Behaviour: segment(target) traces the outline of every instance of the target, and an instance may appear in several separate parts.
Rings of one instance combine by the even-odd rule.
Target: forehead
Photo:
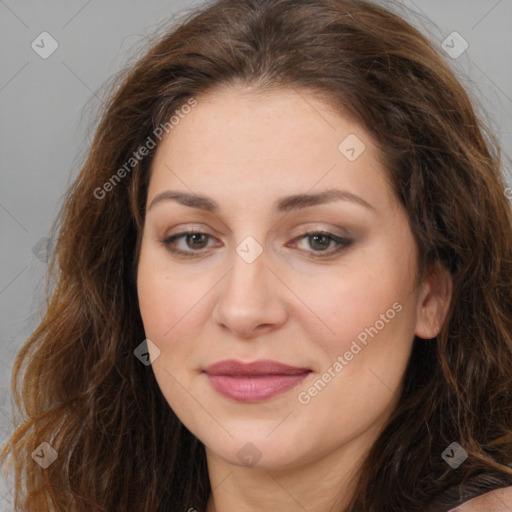
[[[370,135],[358,124],[335,110],[309,92],[287,89],[256,93],[246,89],[231,87],[197,97],[197,103],[162,139],[152,164],[149,197],[167,187],[191,189],[198,193],[216,191],[228,197],[235,190],[241,194],[265,197],[294,193],[304,193],[314,188],[318,191],[335,186],[351,189],[354,193],[363,192],[374,201],[389,193],[385,172],[379,161],[378,151]]]

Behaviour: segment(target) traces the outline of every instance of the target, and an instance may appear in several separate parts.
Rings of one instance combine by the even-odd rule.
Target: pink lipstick
[[[207,367],[204,371],[214,389],[223,396],[240,402],[251,403],[264,401],[285,392],[294,387],[300,382],[312,371],[308,368],[296,367],[270,360],[262,360],[249,363],[243,363],[236,360],[224,360]]]

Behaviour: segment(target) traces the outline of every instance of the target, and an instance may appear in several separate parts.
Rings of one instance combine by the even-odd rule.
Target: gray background
[[[101,87],[116,72],[133,61],[152,33],[172,18],[184,14],[200,2],[154,0],[137,2],[133,0],[29,1],[0,0],[0,226],[2,243],[0,253],[0,445],[6,440],[13,427],[11,418],[10,375],[15,354],[36,325],[43,309],[43,289],[46,264],[42,248],[67,187],[82,163],[94,130],[94,121],[104,99]],[[403,0],[398,10],[439,45],[455,30],[468,42],[468,49],[457,58],[447,57],[463,83],[473,96],[484,120],[498,136],[502,144],[505,171],[510,184],[512,180],[510,160],[512,153],[512,69],[510,55],[512,48],[512,0]],[[39,35],[47,31],[58,43],[58,49],[45,60],[30,46],[34,40],[41,46]],[[12,511],[12,477],[6,478],[0,476],[0,511]],[[451,37],[446,42],[457,50],[459,43]],[[50,43],[45,40],[45,52]]]

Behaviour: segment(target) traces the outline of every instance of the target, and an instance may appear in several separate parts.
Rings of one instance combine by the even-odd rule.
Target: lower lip
[[[220,375],[207,375],[211,384],[216,391],[223,396],[237,401],[247,403],[264,401],[289,390],[305,379],[309,372],[293,375],[269,375],[249,377],[239,377]]]

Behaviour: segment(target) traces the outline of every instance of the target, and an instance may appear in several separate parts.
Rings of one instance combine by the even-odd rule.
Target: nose
[[[285,288],[282,282],[268,266],[269,261],[264,250],[254,261],[249,262],[235,252],[233,256],[233,267],[226,277],[219,283],[218,296],[213,312],[213,320],[225,330],[229,330],[233,335],[243,338],[251,338],[274,330],[283,325],[286,321],[288,313],[286,307]]]

